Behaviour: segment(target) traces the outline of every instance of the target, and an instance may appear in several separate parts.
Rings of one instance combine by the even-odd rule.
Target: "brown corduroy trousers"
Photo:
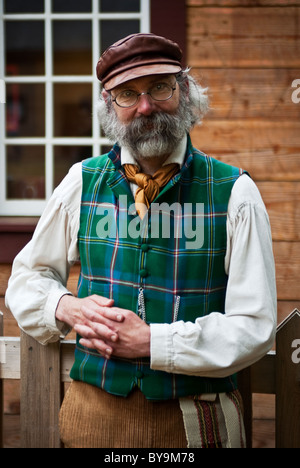
[[[62,440],[66,448],[186,448],[187,444],[182,414],[178,400],[154,402],[147,400],[141,392],[137,389],[125,398],[109,394],[99,388],[80,382],[73,381],[67,392],[60,413],[60,431]]]

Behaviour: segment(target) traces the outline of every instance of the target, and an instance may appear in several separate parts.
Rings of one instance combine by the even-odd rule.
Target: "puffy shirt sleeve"
[[[270,225],[266,210],[256,185],[246,174],[238,179],[233,188],[228,208],[227,229],[227,251],[225,261],[225,267],[228,274],[228,283],[225,307],[225,314],[216,311],[207,316],[199,318],[194,323],[181,321],[170,324],[151,324],[151,367],[156,370],[208,377],[226,377],[254,363],[270,350],[274,342],[277,320],[277,311],[275,272]]]
[[[81,177],[81,162],[72,167],[66,177],[54,192],[46,207],[44,212],[40,219],[32,239],[17,256],[14,261],[6,295],[6,304],[16,319],[21,329],[44,345],[57,340],[67,334],[68,330],[66,326],[55,319],[55,313],[58,302],[63,295],[70,294],[66,287],[71,265],[78,259],[77,236],[79,227],[81,191],[82,184]]]

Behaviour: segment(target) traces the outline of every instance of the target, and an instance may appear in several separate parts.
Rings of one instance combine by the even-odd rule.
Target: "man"
[[[245,447],[241,403],[236,382],[236,372],[256,361],[270,349],[273,343],[276,323],[276,293],[272,244],[268,216],[256,186],[245,172],[215,160],[192,147],[189,132],[207,111],[207,98],[204,90],[182,69],[180,47],[170,40],[150,34],[136,34],[125,38],[107,49],[99,60],[96,73],[104,88],[98,107],[100,121],[108,137],[117,143],[109,154],[87,160],[74,166],[53,195],[40,221],[32,240],[16,258],[6,297],[9,306],[23,329],[45,345],[66,335],[71,327],[78,333],[75,360],[71,373],[73,381],[64,401],[60,417],[62,439],[68,447]],[[77,297],[73,297],[66,288],[70,265],[79,258],[81,263]]]

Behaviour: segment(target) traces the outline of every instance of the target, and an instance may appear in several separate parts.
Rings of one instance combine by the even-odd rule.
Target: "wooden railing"
[[[63,384],[70,381],[69,374],[72,365],[75,345],[75,341],[63,341],[43,346],[21,331],[21,338],[1,337],[3,330],[2,326],[3,318],[0,312],[0,446],[3,447],[3,389],[2,384],[4,379],[20,379],[21,389],[21,448],[61,448],[61,443],[59,434],[58,415],[64,393]],[[276,351],[269,353],[256,363],[239,373],[239,386],[244,400],[245,412],[245,422],[248,446],[252,446],[252,393],[274,394],[276,401],[276,448],[300,448],[300,311],[296,309],[277,327],[276,344]]]

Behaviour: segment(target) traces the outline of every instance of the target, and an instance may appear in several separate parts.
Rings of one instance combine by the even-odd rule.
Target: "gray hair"
[[[189,73],[190,69],[188,68],[179,73],[176,77],[177,81],[182,92],[185,93],[187,84],[188,82],[189,90],[189,95],[188,95],[191,114],[191,129],[196,125],[201,125],[203,118],[209,110],[209,99],[207,94],[208,88],[203,88]]]

